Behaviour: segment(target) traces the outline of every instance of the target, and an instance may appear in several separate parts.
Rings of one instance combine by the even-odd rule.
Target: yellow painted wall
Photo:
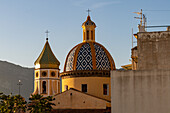
[[[73,88],[81,91],[81,84],[87,84],[87,93],[93,95],[104,99],[111,100],[111,96],[110,96],[111,94],[110,85],[111,87],[110,82],[110,77],[78,77],[74,78],[68,78],[62,79],[62,93],[64,90],[65,85],[68,85],[68,89]],[[103,84],[109,84],[109,95],[103,95]]]
[[[60,92],[60,86],[57,84],[60,84],[60,79],[58,73],[59,75],[59,70],[53,69],[37,69],[39,70],[35,70],[34,79],[34,93],[32,94],[36,93],[37,89],[38,86],[38,93],[39,93],[45,96],[49,96],[50,94],[50,96],[56,94]],[[42,82],[45,81],[46,81],[46,94],[42,94]],[[46,72],[47,74],[46,76],[42,76],[42,72]],[[51,76],[51,72],[55,72],[55,76]],[[36,73],[38,73],[38,77],[37,78]]]

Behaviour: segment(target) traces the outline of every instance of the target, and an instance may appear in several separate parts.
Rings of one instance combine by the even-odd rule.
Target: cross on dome
[[[89,12],[88,13],[88,15],[89,17],[89,13],[92,11],[89,9],[85,11]]]

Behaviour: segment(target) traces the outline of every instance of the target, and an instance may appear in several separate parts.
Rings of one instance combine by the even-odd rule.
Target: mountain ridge
[[[17,85],[19,80],[21,80],[22,85],[20,87],[20,93],[27,101],[30,95],[33,91],[33,85],[34,81],[33,83],[34,72],[34,68],[23,67],[19,65],[17,65],[13,63],[11,63],[7,61],[1,61],[0,59],[0,85],[1,83],[0,88],[0,92],[4,92],[2,93],[7,94],[13,93],[11,94],[15,95],[19,93],[19,86]]]

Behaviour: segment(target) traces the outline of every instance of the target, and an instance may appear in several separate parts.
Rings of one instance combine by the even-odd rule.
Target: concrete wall
[[[131,51],[132,65],[132,70],[137,70],[137,66],[138,56],[137,46],[133,48],[132,47]]]
[[[149,71],[111,71],[111,107],[112,113],[170,113],[170,70],[155,70]]]
[[[170,69],[170,31],[163,31],[159,32],[141,32],[137,33],[137,39],[138,57],[138,64],[137,69],[139,70],[143,70],[160,69]]]

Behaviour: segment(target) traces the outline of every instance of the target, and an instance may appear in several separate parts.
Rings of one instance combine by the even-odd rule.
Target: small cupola
[[[96,25],[95,24],[91,19],[89,15],[88,14],[87,19],[82,25],[83,31],[83,42],[93,41],[94,43],[95,39],[95,31]]]

